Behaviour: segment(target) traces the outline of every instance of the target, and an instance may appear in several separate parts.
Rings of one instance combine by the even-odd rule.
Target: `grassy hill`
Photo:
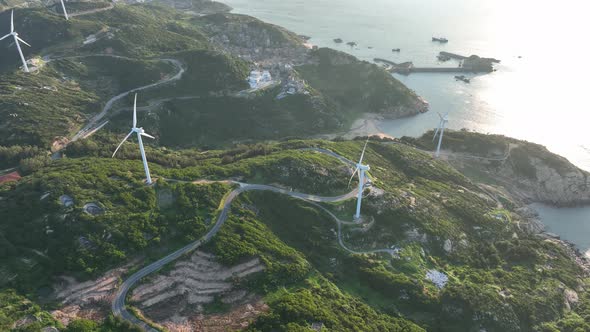
[[[379,113],[392,118],[414,115],[421,111],[426,111],[426,107],[417,99],[417,95],[383,69],[374,64],[364,62],[344,53],[327,48],[320,48],[313,53],[313,63],[299,66],[296,69],[306,81],[322,93],[335,101],[343,110],[353,113],[360,109],[366,112]]]
[[[0,81],[2,85],[0,100],[2,107],[0,114],[3,123],[1,144],[5,146],[28,144],[48,148],[56,138],[67,136],[78,130],[90,115],[99,112],[108,99],[124,91],[158,81],[177,70],[167,63],[149,58],[159,56],[178,59],[190,68],[175,88],[154,93],[154,97],[189,94],[206,94],[223,90],[243,89],[247,70],[247,64],[220,53],[206,50],[210,46],[203,34],[171,9],[149,6],[117,6],[115,9],[66,21],[43,8],[15,10],[15,24],[21,36],[34,46],[23,50],[27,58],[48,54],[57,59],[48,63],[40,60],[39,69],[29,76],[15,69],[20,63],[16,50],[3,40],[0,48],[7,47],[6,52],[0,52]],[[93,33],[97,41],[83,46],[82,41]],[[9,12],[0,13],[0,21],[9,23]],[[210,80],[202,80],[206,75]]]
[[[280,195],[263,192],[244,194],[233,204],[230,220],[204,249],[213,254],[225,265],[259,257],[266,266],[264,271],[245,281],[244,286],[263,297],[271,309],[248,328],[253,331],[305,329],[313,322],[321,322],[330,330],[415,331],[437,329],[441,331],[466,331],[484,329],[491,331],[545,331],[585,329],[590,299],[579,287],[588,287],[584,274],[567,249],[558,243],[529,233],[520,227],[526,220],[509,206],[502,207],[476,184],[448,165],[404,144],[370,142],[366,156],[374,186],[385,191],[370,193],[364,201],[363,214],[375,219],[373,226],[362,232],[351,226],[343,226],[343,240],[349,248],[359,251],[395,247],[397,255],[379,254],[352,255],[338,245],[334,220],[319,207]],[[240,178],[250,183],[275,183],[305,192],[332,195],[345,192],[349,173],[339,161],[325,155],[298,149],[313,146],[329,149],[354,160],[359,154],[364,142],[291,141],[269,145],[244,146],[231,150],[210,151],[147,149],[154,177],[159,179],[155,186],[145,187],[141,182],[143,172],[134,146],[125,146],[119,160],[102,158],[105,149],[85,142],[71,147],[70,158],[57,161],[25,178],[17,184],[2,186],[0,205],[0,242],[4,288],[15,287],[35,300],[34,292],[38,287],[51,284],[51,275],[65,272],[81,277],[94,276],[111,267],[119,265],[142,253],[153,258],[162,255],[162,247],[170,251],[203,234],[214,218],[220,200],[231,188],[224,184],[191,184],[171,180]],[[354,209],[353,200],[337,204],[324,204],[325,208],[349,221]],[[443,273],[449,278],[447,284],[439,288],[425,277],[432,271]],[[84,205],[96,203],[105,213],[92,216],[84,211]],[[566,304],[565,291],[577,292],[578,302]],[[73,205],[67,208],[59,202],[63,194],[73,197]],[[73,157],[77,155],[94,155],[98,157]]]
[[[284,29],[244,15],[216,14],[200,17],[183,14],[171,8],[149,4],[135,5],[117,4],[113,9],[73,18],[67,21],[46,8],[16,9],[15,16],[17,31],[34,46],[23,50],[27,59],[33,58],[38,69],[29,76],[17,70],[21,62],[9,41],[0,42],[0,81],[3,88],[0,92],[1,146],[5,149],[21,150],[30,145],[47,149],[60,147],[113,97],[120,93],[172,77],[179,69],[160,59],[174,59],[180,61],[184,71],[180,80],[140,92],[140,106],[150,105],[145,127],[158,137],[156,144],[171,147],[227,147],[233,143],[292,137],[302,137],[341,130],[361,112],[369,111],[401,116],[417,112],[415,95],[378,67],[350,59],[348,64],[335,63],[343,55],[322,48],[310,61],[319,63],[299,67],[288,77],[277,77],[281,82],[294,77],[304,85],[301,93],[281,99],[276,97],[286,92],[285,88],[279,86],[255,93],[238,92],[247,89],[246,78],[252,65],[242,53],[260,49],[259,55],[265,59],[276,56],[286,61],[307,61],[308,50],[303,47],[301,38]],[[116,116],[117,110],[128,109],[133,97],[126,97],[114,104],[106,118],[112,121],[105,129],[115,135],[128,126],[128,116]],[[104,6],[104,2],[77,4],[77,10]],[[0,13],[0,22],[9,22],[9,11]]]

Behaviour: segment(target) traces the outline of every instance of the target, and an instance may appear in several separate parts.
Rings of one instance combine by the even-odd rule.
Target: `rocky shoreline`
[[[524,205],[517,209],[518,214],[527,221],[526,230],[531,233],[550,241],[557,243],[566,249],[567,254],[582,268],[587,276],[590,276],[590,256],[579,250],[576,244],[562,238],[558,235],[547,231],[546,227],[540,219],[538,213],[533,208],[528,205]]]

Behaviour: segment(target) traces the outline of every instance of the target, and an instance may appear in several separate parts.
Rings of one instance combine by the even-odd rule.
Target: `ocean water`
[[[582,0],[565,0],[558,2],[523,0],[516,1],[502,0],[366,0],[361,2],[354,0],[222,0],[234,8],[234,12],[247,14],[285,27],[299,34],[311,36],[311,43],[320,46],[327,46],[350,53],[364,60],[371,61],[376,57],[389,59],[395,62],[411,61],[417,66],[457,66],[456,62],[438,63],[436,56],[441,50],[467,55],[475,54],[502,60],[495,73],[473,76],[471,85],[455,81],[454,74],[413,74],[409,76],[395,76],[430,102],[432,112],[412,118],[385,122],[380,125],[383,132],[397,137],[405,135],[416,136],[438,124],[436,112],[449,113],[449,127],[455,129],[467,128],[483,132],[502,134],[542,144],[586,170],[590,170],[590,138],[586,134],[590,118],[590,108],[584,99],[590,90],[590,69],[587,65],[586,53],[589,49],[586,40],[590,25],[584,16],[590,8],[590,4]],[[334,38],[358,42],[355,48],[333,42]],[[450,43],[442,45],[431,41],[432,36],[445,36]],[[392,53],[391,48],[401,48],[401,53]]]
[[[471,75],[471,84],[454,81],[454,74],[415,74],[396,77],[427,100],[433,111],[410,118],[381,122],[380,130],[397,138],[404,135],[417,136],[439,124],[436,112],[449,113],[449,127],[453,129],[467,128],[481,132],[501,134],[545,145],[552,151],[565,157],[581,168],[590,171],[590,106],[586,100],[590,95],[590,68],[587,57],[590,50],[587,41],[590,25],[587,15],[590,9],[590,3],[583,0],[542,1],[524,0],[294,0],[220,0],[233,7],[235,13],[247,14],[284,27],[299,34],[311,36],[311,44],[336,48],[368,61],[378,57],[397,62],[411,61],[417,66],[457,66],[456,62],[439,63],[435,57],[441,51],[498,58],[502,61],[494,73],[483,75]],[[576,244],[583,250],[590,249],[590,208],[560,209],[539,205],[534,205],[549,230]],[[358,42],[355,48],[333,42],[334,38]],[[430,38],[440,36],[449,38],[448,44],[433,43]],[[392,53],[391,48],[401,48],[401,53]]]
[[[542,204],[536,203],[530,206],[537,211],[545,227],[546,231],[560,235],[563,238],[574,244],[590,258],[590,226],[589,209],[584,207],[575,208],[559,209]]]

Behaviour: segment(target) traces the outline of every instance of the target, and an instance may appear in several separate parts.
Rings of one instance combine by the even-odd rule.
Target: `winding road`
[[[103,119],[112,107],[114,103],[132,93],[161,86],[178,80],[182,78],[182,76],[186,70],[180,61],[174,59],[164,58],[158,60],[169,63],[177,68],[176,74],[172,76],[151,84],[135,88],[131,90],[121,93],[107,101],[101,112],[97,114],[79,131],[71,139],[72,142],[82,138],[86,137],[88,133],[95,132],[96,128],[92,128]],[[125,57],[110,55],[90,55],[84,57],[107,56],[118,58],[129,59]],[[103,122],[99,127],[104,125]],[[77,56],[78,58],[84,56]]]
[[[335,196],[321,196],[292,191],[268,185],[258,184],[249,184],[232,181],[221,181],[221,182],[237,184],[238,188],[234,189],[224,198],[221,211],[214,226],[203,237],[152,263],[136,272],[123,282],[120,286],[112,304],[112,310],[113,314],[141,327],[145,330],[157,332],[157,330],[138,318],[127,310],[125,304],[126,297],[130,290],[137,282],[149,275],[159,270],[167,264],[196,249],[213,238],[218,232],[228,218],[231,207],[231,203],[242,193],[252,191],[267,191],[287,195],[291,197],[303,200],[319,208],[332,217],[338,226],[338,241],[340,246],[345,250],[353,254],[382,253],[394,254],[394,249],[381,249],[366,251],[355,251],[345,246],[342,239],[341,233],[341,224],[356,224],[353,222],[346,222],[341,220],[330,211],[317,203],[322,203],[339,202],[355,198],[359,190],[357,189],[343,195]],[[332,156],[344,163],[350,166],[355,164],[353,162],[329,150],[312,148],[303,150],[314,151]],[[192,181],[200,184],[203,181]]]
[[[83,11],[78,12],[68,13],[69,17],[75,17],[93,14],[96,13],[110,10],[114,8],[114,3],[109,3],[109,5],[105,7],[101,8],[99,8]]]

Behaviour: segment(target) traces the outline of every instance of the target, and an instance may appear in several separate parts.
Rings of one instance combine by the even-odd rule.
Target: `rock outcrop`
[[[529,156],[530,166],[534,171],[535,177],[530,177],[524,176],[514,169],[512,164],[506,163],[499,169],[497,174],[502,177],[511,180],[506,185],[514,195],[526,201],[541,202],[557,206],[570,206],[575,205],[590,204],[590,181],[588,173],[570,164],[569,167],[558,169],[546,161],[536,156]],[[562,157],[555,156],[557,159]]]
[[[255,62],[263,66],[271,66],[279,64],[299,64],[306,63],[309,49],[304,46],[305,41],[296,34],[278,26],[263,22],[250,16],[231,14],[215,14],[202,18],[204,30],[213,44],[231,54],[246,60]]]
[[[590,204],[590,173],[580,169],[564,158],[551,152],[544,146],[499,135],[487,135],[464,131],[446,131],[445,136],[445,143],[447,150],[442,155],[458,169],[469,169],[471,173],[476,172],[487,178],[495,180],[492,185],[502,187],[521,203],[539,202],[561,207]],[[420,146],[432,148],[431,131],[417,141]]]

